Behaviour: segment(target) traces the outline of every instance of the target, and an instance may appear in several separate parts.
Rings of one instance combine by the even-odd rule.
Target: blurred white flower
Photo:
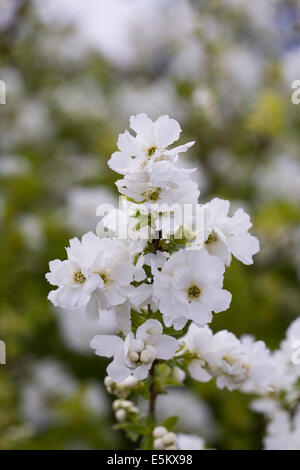
[[[67,209],[66,207],[68,221],[69,225],[81,233],[94,229],[99,219],[96,215],[96,209],[101,204],[110,204],[114,206],[116,199],[111,191],[103,187],[78,187],[71,187],[67,194]]]
[[[266,435],[264,439],[264,446],[265,450],[300,450],[300,409],[299,406],[296,413],[293,419],[288,412],[283,410],[276,412],[274,416],[271,420],[267,427],[266,431]]]
[[[169,387],[167,390],[167,395],[160,395],[157,397],[156,408],[156,415],[158,420],[162,421],[175,414],[178,416],[178,420],[176,428],[179,432],[198,434],[208,439],[216,438],[217,430],[217,426],[210,408],[205,402],[186,388],[179,388]]]
[[[177,434],[177,446],[179,450],[205,450],[205,443],[203,439],[198,436],[194,435],[187,434],[183,434],[179,433],[181,434]]]
[[[76,380],[60,363],[53,359],[47,358],[33,364],[30,371],[30,378],[21,388],[20,393],[21,397],[20,402],[20,413],[24,421],[31,423],[38,429],[43,429],[52,426],[56,426],[64,422],[67,418],[65,414],[60,411],[60,406],[65,403],[79,391],[79,385]],[[83,389],[82,400],[82,404],[87,412],[97,416],[103,416],[107,415],[108,405],[103,389],[98,383],[91,381],[86,383]]]
[[[113,334],[117,332],[117,327],[116,318],[111,311],[101,311],[99,319],[95,322],[91,322],[87,317],[85,308],[71,309],[62,309],[58,308],[54,310],[58,323],[60,334],[63,341],[67,347],[81,354],[91,354],[90,342],[93,337],[98,334]]]
[[[7,177],[22,176],[29,172],[30,168],[30,164],[28,160],[22,157],[10,155],[0,155],[0,177]]]

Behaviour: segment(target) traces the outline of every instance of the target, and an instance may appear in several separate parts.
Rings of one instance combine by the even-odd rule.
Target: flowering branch
[[[199,189],[191,176],[194,170],[183,169],[176,165],[180,154],[187,151],[194,142],[170,148],[171,144],[179,138],[181,130],[179,124],[167,116],[162,116],[153,122],[144,114],[130,117],[130,125],[135,135],[126,131],[118,137],[118,150],[110,157],[109,167],[123,177],[115,182],[122,197],[120,208],[110,210],[97,225],[96,234],[89,232],[80,239],[74,238],[67,249],[67,259],[50,261],[50,272],[45,276],[56,288],[49,293],[49,298],[55,306],[66,308],[85,308],[88,319],[100,326],[105,312],[110,316],[115,334],[98,334],[91,340],[91,347],[97,355],[113,358],[107,368],[105,383],[108,391],[117,397],[113,404],[118,429],[124,430],[129,438],[146,449],[183,449],[195,444],[195,439],[173,433],[177,419],[175,415],[160,423],[156,423],[155,408],[157,396],[171,386],[182,385],[187,372],[193,379],[204,382],[215,378],[218,388],[239,389],[247,391],[268,390],[273,371],[269,353],[264,344],[247,337],[240,340],[228,331],[212,332],[208,326],[214,314],[228,310],[232,295],[223,288],[225,267],[230,265],[233,256],[245,264],[253,264],[252,256],[259,251],[259,241],[248,232],[251,226],[250,217],[241,208],[229,216],[230,202],[216,198],[203,205],[198,205]],[[149,401],[147,416],[143,414],[139,405],[141,399]],[[203,441],[198,439],[196,448],[203,448]]]

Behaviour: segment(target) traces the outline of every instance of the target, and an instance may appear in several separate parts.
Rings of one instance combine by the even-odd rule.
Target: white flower
[[[137,174],[127,175],[122,179],[117,181],[116,184],[120,193],[123,194],[137,202],[142,202],[166,204],[171,205],[176,203],[181,204],[196,204],[200,193],[197,183],[190,178],[190,174],[194,170],[185,170],[176,168],[169,162],[159,162],[151,165],[151,171],[144,171]]]
[[[135,337],[131,331],[126,337],[124,341],[119,336],[105,335],[99,335],[94,337],[91,342],[91,347],[97,355],[108,357],[115,357],[107,369],[107,373],[112,380],[119,383],[126,379],[128,376],[132,375],[138,380],[142,380],[146,378],[154,360],[157,359],[171,359],[179,347],[178,341],[174,338],[170,336],[162,334],[162,324],[157,320],[148,320],[137,329]]]
[[[111,312],[107,311],[101,311],[100,318],[95,322],[90,322],[87,317],[85,307],[81,308],[75,309],[63,309],[59,308],[53,309],[56,317],[61,338],[66,347],[80,354],[92,354],[89,345],[92,338],[97,334],[113,334],[120,329],[119,325],[116,325],[115,319]]]
[[[286,411],[281,410],[275,413],[274,417],[270,422],[267,427],[267,433],[264,439],[264,446],[265,450],[300,450],[300,409],[299,406],[294,417],[293,417]]]
[[[195,143],[193,142],[168,150],[167,148],[175,141],[179,139],[181,130],[178,122],[166,115],[160,117],[154,122],[143,113],[130,117],[130,126],[137,135],[133,136],[127,131],[119,136],[118,145],[119,151],[114,153],[108,163],[111,169],[123,175],[135,173],[148,166],[150,163],[164,159],[169,160],[175,160],[179,152],[184,152]]]
[[[169,327],[173,325],[175,329],[179,329],[183,328],[188,320],[192,320],[199,325],[204,325],[212,320],[212,311],[217,313],[228,309],[231,301],[231,294],[222,288],[223,284],[224,265],[218,258],[210,256],[203,248],[202,250],[190,251],[182,250],[173,254],[163,266],[161,272],[152,265],[152,271],[154,275],[154,282],[153,289],[154,299],[157,303],[163,315],[165,325]]]
[[[154,122],[144,114],[140,114],[130,119],[131,127],[136,133],[135,137],[127,132],[119,136],[118,145],[119,151],[114,153],[108,163],[111,168],[118,173],[123,174],[124,178],[116,182],[119,192],[138,202],[146,201],[152,203],[160,202],[168,204],[179,203],[196,203],[199,196],[198,184],[191,180],[190,175],[196,170],[176,168],[174,164],[178,158],[178,153],[186,151],[194,142],[167,150],[168,146],[178,139],[181,131],[178,122],[163,115]]]
[[[215,198],[204,206],[205,234],[205,248],[211,255],[218,256],[226,265],[230,265],[232,255],[245,264],[253,264],[252,256],[259,251],[259,240],[247,232],[252,225],[249,215],[244,212],[243,209],[238,209],[231,218],[228,215],[230,205],[228,201]]]
[[[283,390],[285,393],[285,400],[291,404],[297,401],[298,397],[295,386],[300,378],[300,320],[298,317],[289,327],[287,330],[285,339],[280,344],[280,348],[272,353],[272,361],[275,371],[270,386],[279,395]]]
[[[256,391],[257,388],[267,389],[271,381],[274,371],[271,362],[269,352],[262,341],[254,342],[252,338],[246,337],[241,341],[232,333],[225,330],[220,331],[214,335],[208,327],[204,328],[199,328],[192,324],[187,335],[183,339],[188,350],[195,354],[196,358],[190,362],[188,369],[192,377],[196,380],[203,382],[209,381],[212,377],[216,378],[217,387],[221,389],[225,387],[231,390],[244,386],[244,391]]]
[[[52,285],[58,286],[58,289],[51,291],[48,297],[54,305],[66,308],[75,308],[86,307],[89,316],[97,318],[101,309],[106,309],[125,303],[130,289],[130,284],[133,279],[134,269],[133,264],[129,262],[127,244],[119,240],[99,239],[93,232],[89,232],[82,237],[81,243],[77,238],[70,240],[70,245],[67,249],[68,259],[63,261],[57,260],[50,262],[50,272],[45,276]]]
[[[74,377],[58,362],[51,358],[45,358],[38,362],[31,364],[28,373],[27,381],[23,384],[20,390],[20,411],[22,419],[37,428],[44,428],[55,425],[60,425],[66,422],[68,416],[61,412],[61,407],[75,396],[81,400],[81,407],[87,412],[91,413],[96,416],[105,416],[107,413],[108,405],[106,396],[103,389],[98,383],[91,381],[87,382],[82,389]]]
[[[157,397],[156,404],[156,418],[160,421],[164,421],[169,417],[174,415],[174,410],[176,410],[176,415],[178,418],[176,429],[181,432],[186,433],[198,434],[207,439],[213,439],[216,435],[217,430],[213,415],[207,403],[202,400],[198,396],[194,394],[186,387],[170,387],[165,391],[169,392],[166,394],[162,394]],[[145,404],[143,409],[141,405],[140,407],[147,413],[147,404]]]

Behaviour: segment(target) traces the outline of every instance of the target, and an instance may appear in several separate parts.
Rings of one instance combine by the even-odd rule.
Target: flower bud
[[[113,385],[114,383],[114,381],[108,376],[106,376],[104,380],[104,382],[105,386],[109,387]]]
[[[185,379],[186,375],[184,371],[178,367],[175,367],[173,370],[173,374],[174,380],[175,380],[180,383],[182,383]]]
[[[121,422],[125,420],[126,418],[126,411],[123,409],[118,409],[115,414],[116,419]]]
[[[158,426],[154,428],[153,433],[153,437],[156,438],[160,438],[166,434],[168,433],[166,432],[168,432],[166,428],[162,426]]]
[[[169,432],[163,436],[162,439],[164,445],[167,446],[174,445],[176,442],[176,434],[172,432]]]
[[[122,400],[120,399],[118,399],[114,401],[112,406],[114,410],[116,410],[122,406]]]
[[[154,449],[158,450],[162,450],[164,449],[164,445],[162,439],[160,438],[158,438],[154,440]]]
[[[144,364],[148,364],[152,361],[153,357],[153,356],[151,352],[147,350],[143,350],[140,355],[140,361],[144,363]]]
[[[135,351],[133,351],[129,353],[129,359],[133,362],[138,362],[139,358],[139,354]]]

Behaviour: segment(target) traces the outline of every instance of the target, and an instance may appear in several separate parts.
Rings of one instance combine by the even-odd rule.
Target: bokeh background
[[[130,448],[131,444],[112,428],[111,399],[102,386],[107,362],[90,353],[88,343],[94,332],[86,323],[82,312],[64,312],[52,308],[46,297],[50,288],[44,277],[50,259],[63,258],[68,239],[95,227],[95,209],[100,202],[116,202],[117,193],[114,183],[117,177],[105,164],[116,147],[117,135],[128,126],[129,115],[144,111],[153,119],[166,113],[180,121],[183,131],[182,141],[197,140],[182,166],[197,166],[202,202],[215,196],[232,200],[233,207],[242,206],[251,214],[254,224],[253,232],[261,240],[261,251],[252,267],[234,261],[226,274],[225,287],[233,293],[231,309],[213,318],[213,331],[226,328],[238,335],[248,333],[266,341],[270,348],[277,348],[286,328],[300,313],[300,107],[291,103],[291,82],[300,78],[300,3],[296,0],[46,0],[0,0],[0,80],[5,81],[7,89],[6,104],[0,107],[0,337],[7,345],[7,365],[0,365],[0,449]],[[158,402],[158,419],[176,412],[180,415],[178,430],[199,434],[215,449],[260,449],[264,426],[263,418],[248,410],[251,397],[238,392],[218,391],[213,383],[201,385],[188,380],[186,390],[176,389]]]

